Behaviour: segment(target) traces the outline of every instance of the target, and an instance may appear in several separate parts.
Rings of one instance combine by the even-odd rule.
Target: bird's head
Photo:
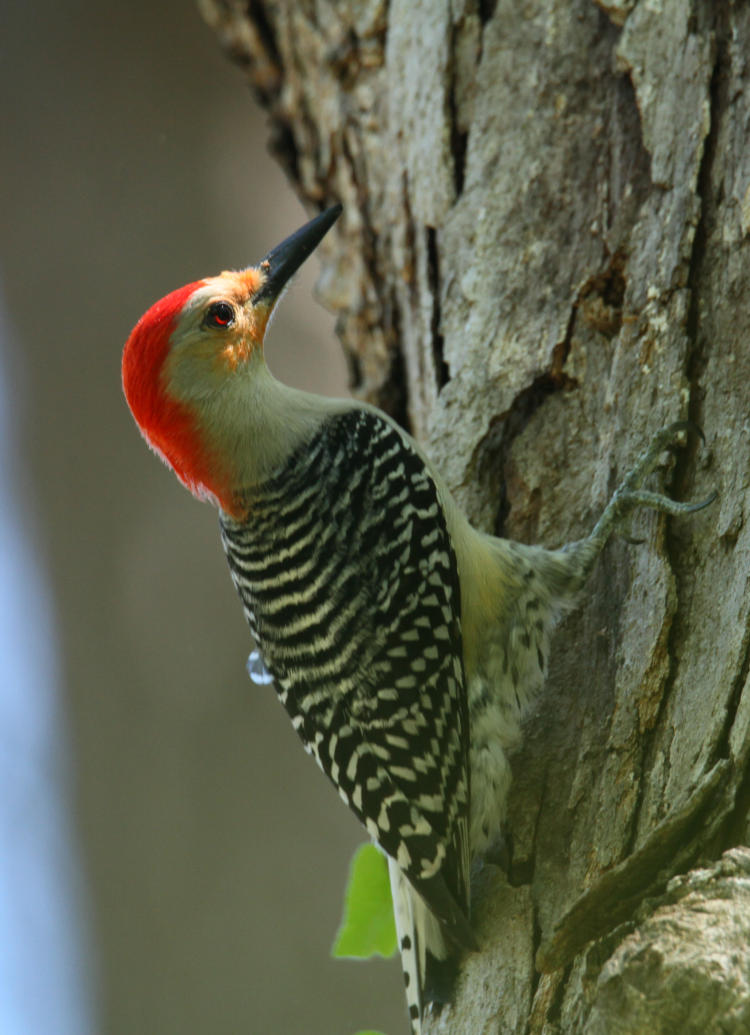
[[[127,402],[140,429],[150,446],[170,465],[183,483],[197,496],[211,499],[232,512],[233,454],[247,444],[231,441],[238,408],[252,405],[252,387],[259,371],[264,369],[263,342],[268,321],[289,280],[322,239],[342,211],[339,205],[329,208],[269,252],[258,265],[242,271],[231,271],[186,285],[156,302],[141,318],[126,341],[122,362],[123,386]]]

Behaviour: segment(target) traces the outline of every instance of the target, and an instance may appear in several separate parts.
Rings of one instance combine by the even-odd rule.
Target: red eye
[[[228,302],[221,301],[210,304],[203,321],[206,326],[222,329],[229,327],[234,323],[235,316],[233,307]]]

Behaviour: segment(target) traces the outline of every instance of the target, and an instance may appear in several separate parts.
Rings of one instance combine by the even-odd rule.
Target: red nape
[[[163,367],[170,348],[172,332],[189,297],[205,282],[197,281],[179,288],[159,300],[141,317],[126,342],[122,360],[122,383],[127,402],[142,433],[153,449],[169,464],[186,487],[200,498],[213,498],[224,504],[222,491],[211,482],[212,464],[193,417],[186,405],[170,397],[163,382]]]

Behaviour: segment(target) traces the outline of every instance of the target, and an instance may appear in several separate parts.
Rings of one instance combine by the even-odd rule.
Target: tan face
[[[269,298],[254,304],[253,299],[265,280],[263,269],[251,268],[240,272],[229,271],[205,280],[200,288],[193,293],[171,336],[171,346],[164,368],[165,386],[172,397],[184,402],[192,402],[213,394],[235,375],[248,367],[255,356],[262,357],[263,337],[274,304]]]

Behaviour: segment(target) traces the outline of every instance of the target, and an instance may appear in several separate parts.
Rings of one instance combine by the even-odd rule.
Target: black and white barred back
[[[456,561],[435,484],[421,459],[394,427],[373,412],[354,408],[328,418],[317,432],[273,477],[244,496],[249,515],[243,523],[221,515],[222,540],[250,627],[283,702],[302,741],[368,831],[407,876],[455,943],[468,940],[468,885],[469,737],[460,623],[460,592]]]

